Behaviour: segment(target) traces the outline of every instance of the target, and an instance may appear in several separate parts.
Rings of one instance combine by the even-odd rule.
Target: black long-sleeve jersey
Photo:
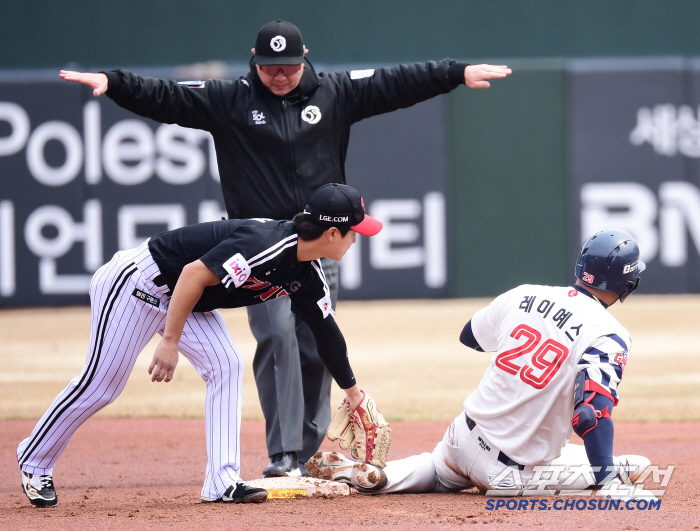
[[[291,222],[285,221],[245,219],[202,223],[160,233],[149,240],[149,249],[170,290],[174,290],[184,267],[195,260],[201,260],[220,280],[219,284],[207,287],[193,309],[196,312],[205,312],[220,308],[242,307],[261,303],[271,298],[289,296],[294,310],[307,322],[315,337],[320,357],[338,384],[345,389],[356,383],[348,361],[345,341],[335,322],[328,285],[319,260],[301,262],[297,260],[298,237]]]
[[[249,74],[236,80],[213,80],[187,84],[137,76],[125,70],[106,71],[109,81],[107,95],[125,109],[155,120],[208,131],[213,135],[225,204],[229,218],[253,218],[290,219],[303,208],[313,192],[325,183],[345,183],[345,162],[351,125],[365,118],[407,107],[449,91],[464,83],[464,65],[445,58],[438,62],[415,63],[387,68],[323,73],[316,73],[311,63],[305,60],[304,71],[299,86],[283,97],[276,96],[262,84],[252,63]]]

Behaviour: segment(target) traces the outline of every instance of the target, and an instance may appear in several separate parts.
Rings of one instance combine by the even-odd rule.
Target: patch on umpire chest
[[[159,307],[160,302],[158,298],[153,296],[138,289],[134,289],[132,295],[142,301],[155,307]]]
[[[267,110],[262,108],[256,108],[254,109],[249,109],[248,118],[248,125],[266,125],[269,123],[269,119]]]
[[[247,280],[251,273],[251,269],[245,258],[239,253],[237,253],[223,263],[223,268],[229,273],[230,279],[234,284],[238,288]],[[228,286],[229,278],[224,278],[223,283]]]

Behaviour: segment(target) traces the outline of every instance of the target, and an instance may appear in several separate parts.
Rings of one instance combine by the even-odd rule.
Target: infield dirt
[[[140,357],[122,396],[79,429],[54,471],[60,506],[46,510],[33,509],[23,495],[14,451],[55,396],[82,367],[87,349],[90,318],[89,308],[0,310],[0,419],[0,456],[0,529],[231,529],[452,529],[475,523],[499,529],[700,529],[698,442],[700,438],[700,350],[698,344],[700,296],[634,296],[624,304],[610,309],[631,332],[634,344],[620,389],[621,403],[615,410],[616,429],[615,452],[644,454],[663,469],[672,464],[676,467],[659,511],[588,511],[486,510],[486,499],[472,491],[456,494],[353,496],[336,499],[271,500],[261,506],[201,504],[198,498],[206,462],[203,415],[204,385],[193,368],[182,359],[171,384],[151,384],[146,371],[157,341],[152,341]],[[463,399],[477,386],[490,357],[464,348],[457,339],[464,323],[489,300],[340,302],[336,318],[347,339],[352,364],[359,383],[372,394],[394,430],[390,460],[433,449],[451,419],[460,412]],[[222,312],[245,361],[242,438],[242,475],[244,479],[258,478],[267,461],[260,410],[250,367],[254,348],[244,309]],[[340,403],[340,391],[334,388],[333,402]],[[337,449],[326,441],[323,449]]]
[[[118,419],[100,418],[87,421],[76,434],[55,469],[54,477],[59,499],[58,507],[43,510],[32,507],[22,492],[15,456],[16,443],[29,433],[35,422],[27,420],[0,421],[0,530],[63,529],[82,531],[97,529],[276,529],[340,530],[359,529],[417,530],[422,529],[463,529],[465,525],[478,524],[480,529],[603,529],[607,530],[696,529],[700,526],[697,445],[700,434],[700,423],[617,423],[616,428],[616,453],[643,453],[664,470],[672,463],[676,467],[659,510],[582,511],[486,510],[487,498],[473,490],[454,494],[355,495],[326,499],[269,500],[263,504],[238,505],[204,504],[198,500],[206,462],[203,419]],[[440,422],[410,423],[394,422],[394,442],[389,456],[394,459],[433,449],[447,425]],[[244,479],[257,478],[267,462],[264,441],[264,429],[262,421],[244,421],[242,428],[242,475]],[[323,449],[338,449],[326,440]],[[647,480],[648,489],[657,486]]]

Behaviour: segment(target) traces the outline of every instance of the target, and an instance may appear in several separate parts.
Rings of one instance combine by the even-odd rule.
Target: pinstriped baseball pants
[[[166,286],[158,287],[151,281],[160,273],[145,242],[139,248],[117,252],[111,261],[100,268],[93,277],[90,289],[92,320],[88,355],[83,369],[57,397],[39,421],[29,437],[18,445],[18,461],[22,470],[37,474],[52,474],[54,466],[79,426],[95,413],[115,400],[122,391],[140,352],[156,333],[163,334],[169,299]],[[191,313],[186,322],[178,350],[189,360],[206,383],[205,411],[207,452],[208,458],[202,497],[213,499],[221,497],[229,485],[240,478],[240,427],[243,360],[236,348],[222,318],[217,311]]]

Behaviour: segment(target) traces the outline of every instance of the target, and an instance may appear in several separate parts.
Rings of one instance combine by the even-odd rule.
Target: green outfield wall
[[[692,56],[700,54],[700,32],[696,31],[700,13],[700,3],[695,0],[576,0],[351,0],[267,0],[256,2],[237,0],[109,0],[90,3],[84,0],[0,0],[0,31],[4,43],[0,50],[0,68],[53,68],[73,64],[85,67],[106,66],[174,65],[213,60],[245,62],[260,26],[279,17],[295,22],[303,32],[313,60],[324,63],[401,62],[446,57],[569,57],[677,55]]]
[[[190,183],[173,183],[155,167],[138,191],[100,162],[120,160],[110,149],[130,134],[120,123],[135,118],[106,100],[57,81],[57,68],[128,68],[145,75],[180,79],[235,78],[245,72],[257,29],[274,18],[292,19],[301,29],[318,70],[372,67],[447,57],[471,63],[509,64],[514,74],[484,90],[460,89],[416,106],[357,123],[347,159],[348,181],[372,197],[372,205],[390,218],[381,237],[356,247],[361,251],[341,269],[342,298],[461,297],[492,296],[521,283],[564,284],[573,281],[573,260],[582,238],[604,227],[624,228],[639,241],[647,267],[642,290],[648,293],[697,293],[700,289],[700,45],[699,1],[592,0],[372,1],[287,0],[262,2],[157,0],[108,2],[0,0],[0,31],[6,44],[0,51],[0,306],[85,303],[84,286],[95,266],[116,249],[132,225],[145,224],[134,217],[145,198],[158,197],[178,206],[182,219],[167,217],[166,225],[201,221],[221,207],[216,171],[206,163]],[[41,247],[52,236],[26,229],[29,219],[51,221],[44,206],[61,205],[73,220],[64,224],[76,244],[59,257]],[[161,134],[175,143],[184,141],[146,120],[139,130],[144,142]],[[211,160],[211,146],[205,138],[190,139],[192,158]],[[66,183],[46,183],[62,167],[76,166]],[[168,161],[170,151],[154,147],[144,158]],[[44,267],[45,282],[37,281],[40,261],[55,263],[57,272]]]
[[[567,222],[565,147],[565,74],[563,61],[547,60],[508,60],[516,74],[484,91],[454,91],[450,96],[450,148],[451,152],[450,211],[450,260],[455,296],[489,296],[523,283],[561,284],[570,280],[571,275],[566,253],[568,237]]]

